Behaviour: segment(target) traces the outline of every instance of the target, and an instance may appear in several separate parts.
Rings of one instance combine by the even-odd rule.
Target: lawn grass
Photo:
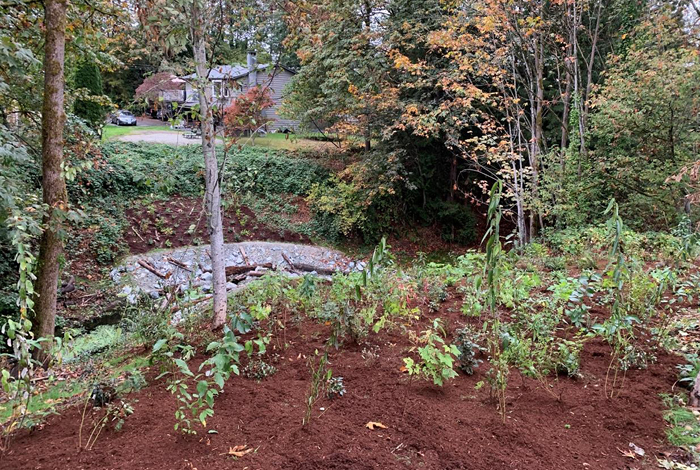
[[[282,150],[316,149],[320,149],[328,147],[333,147],[331,143],[312,140],[309,139],[297,138],[291,135],[280,133],[270,133],[264,136],[260,136],[256,137],[254,143],[249,137],[243,137],[238,141],[243,145]]]
[[[259,136],[255,138],[254,142],[248,137],[241,137],[238,141],[239,145],[279,150],[319,150],[336,148],[331,142],[326,142],[298,137],[281,133],[270,133],[264,136]],[[119,126],[112,124],[107,124],[103,129],[102,141],[105,142],[121,136],[139,133],[143,134],[152,131],[171,131],[176,132],[167,125],[159,126]]]
[[[169,125],[157,126],[119,126],[112,124],[108,124],[103,128],[102,141],[108,141],[120,136],[127,135],[139,132],[152,131],[168,131],[172,130]]]

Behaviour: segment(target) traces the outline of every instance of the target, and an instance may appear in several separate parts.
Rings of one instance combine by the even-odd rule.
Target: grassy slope
[[[321,142],[309,139],[297,138],[283,134],[269,134],[265,136],[257,137],[253,143],[250,138],[244,137],[239,140],[240,145],[281,150],[318,149],[333,148],[332,144],[328,142]],[[103,129],[102,141],[106,141],[113,140],[118,137],[138,133],[147,133],[150,131],[171,131],[170,126],[118,126],[111,124],[107,124]]]
[[[162,126],[141,126],[143,127],[135,126],[119,126],[112,124],[107,124],[103,129],[102,141],[106,141],[111,140],[119,136],[127,135],[135,133],[143,133],[149,131],[170,131],[171,127],[166,125]]]

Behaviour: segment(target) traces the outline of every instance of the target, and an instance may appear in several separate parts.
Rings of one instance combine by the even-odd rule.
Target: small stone
[[[204,272],[201,276],[201,280],[207,282],[205,281],[210,281],[212,278],[212,273],[208,272]]]
[[[157,299],[161,296],[160,295],[158,291],[151,291],[150,290],[149,295],[152,299]]]

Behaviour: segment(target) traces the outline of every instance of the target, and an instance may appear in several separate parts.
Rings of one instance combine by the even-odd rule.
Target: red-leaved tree
[[[169,72],[159,72],[144,79],[143,83],[135,90],[135,97],[138,99],[148,99],[154,101],[158,99],[161,92],[180,90],[183,86],[182,81],[177,81],[175,76]]]
[[[275,104],[271,97],[269,88],[263,87],[254,87],[234,99],[230,106],[225,109],[224,116],[224,130],[227,136],[235,138],[243,134],[249,133],[254,142],[256,132],[272,120],[264,118],[264,111]]]

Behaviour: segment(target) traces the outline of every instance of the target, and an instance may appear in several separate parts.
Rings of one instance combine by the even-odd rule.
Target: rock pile
[[[243,242],[224,245],[225,264],[227,268],[227,289],[232,291],[261,276],[269,270],[277,270],[294,277],[309,273],[323,277],[328,277],[335,272],[347,273],[353,270],[362,271],[367,265],[361,261],[354,261],[338,251],[323,247],[270,242]],[[198,288],[205,293],[212,289],[211,261],[207,245],[156,251],[127,258],[124,263],[110,272],[114,283],[124,284],[121,293],[133,304],[142,291],[154,298],[158,298],[166,287],[176,288],[184,292],[192,288]]]

